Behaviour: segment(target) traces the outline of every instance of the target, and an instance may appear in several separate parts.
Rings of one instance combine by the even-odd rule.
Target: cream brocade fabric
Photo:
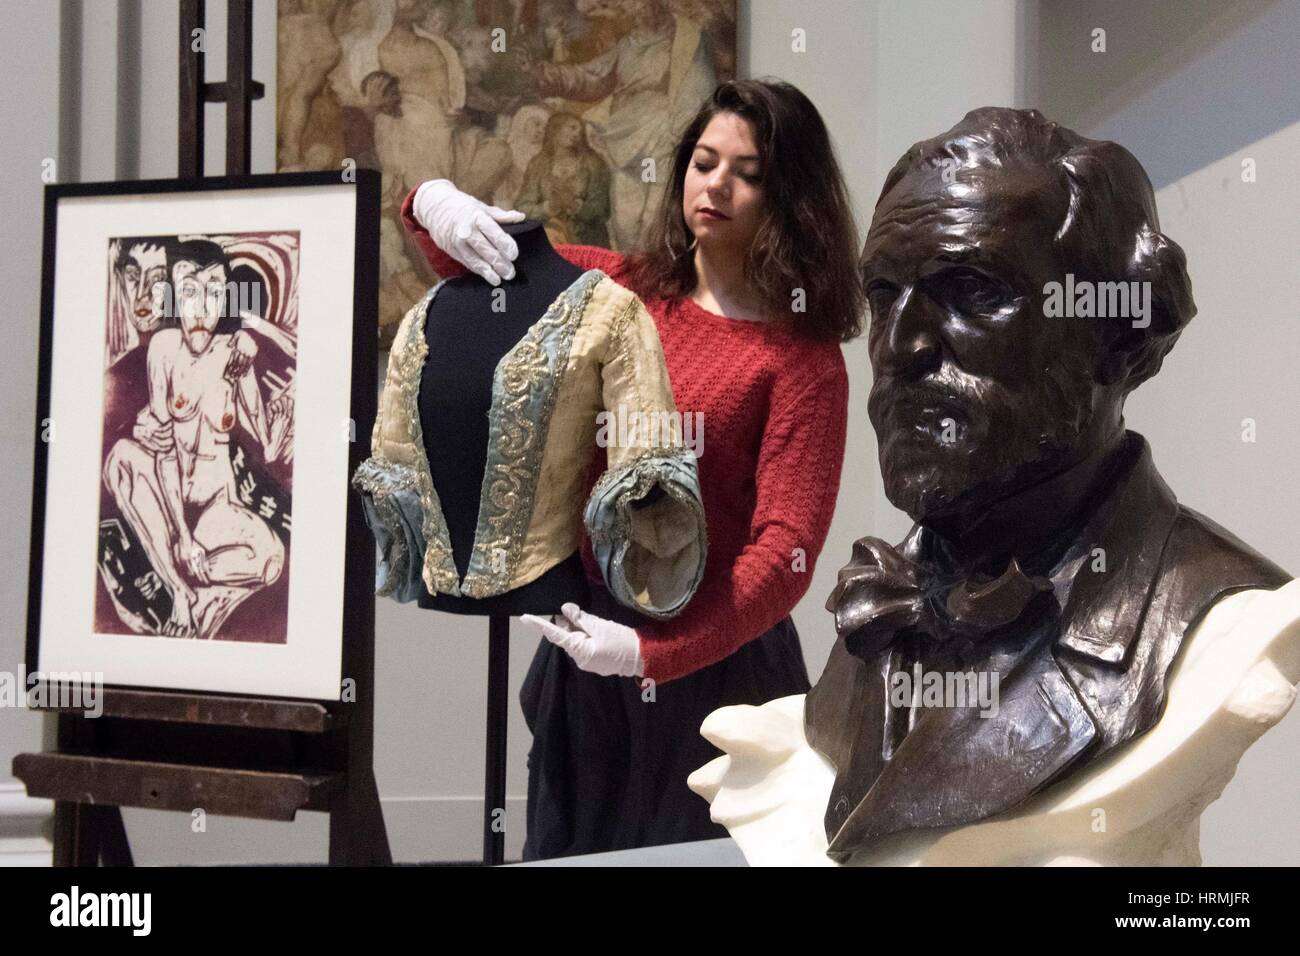
[[[438,452],[436,436],[423,436],[419,416],[419,385],[426,355],[425,318],[441,282],[405,315],[396,333],[372,439],[372,454],[352,476],[380,549],[375,592],[404,602],[419,598],[421,581],[429,592],[483,598],[503,593],[533,581],[579,548],[583,521],[609,590],[622,603],[655,618],[671,617],[683,608],[698,587],[708,547],[696,459],[681,437],[680,424],[657,331],[641,300],[600,271],[592,268],[564,291],[496,367],[489,418],[489,446],[473,552],[464,579],[460,581],[428,462]],[[633,426],[625,436],[610,428],[606,471],[588,497],[585,486],[602,410]],[[650,503],[645,499],[656,487],[661,491]]]

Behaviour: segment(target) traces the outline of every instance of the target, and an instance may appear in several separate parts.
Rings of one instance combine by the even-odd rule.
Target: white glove
[[[486,204],[455,187],[448,179],[437,179],[424,182],[418,187],[413,204],[413,212],[417,221],[424,226],[437,246],[454,259],[495,286],[514,277],[515,271],[512,262],[519,254],[516,243],[497,223],[518,223],[526,218],[524,212],[503,210],[496,206]]]
[[[633,628],[586,613],[572,603],[562,605],[563,615],[556,624],[534,615],[522,615],[521,619],[538,626],[546,638],[566,651],[581,670],[603,676],[638,677],[644,672],[644,664],[641,658],[639,637]]]

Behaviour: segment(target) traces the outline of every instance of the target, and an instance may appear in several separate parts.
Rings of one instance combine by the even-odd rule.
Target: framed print
[[[47,187],[27,659],[39,673],[93,673],[112,686],[338,700],[345,663],[345,635],[372,618],[372,545],[346,480],[362,457],[374,417],[378,176],[365,170],[353,176],[319,173]]]

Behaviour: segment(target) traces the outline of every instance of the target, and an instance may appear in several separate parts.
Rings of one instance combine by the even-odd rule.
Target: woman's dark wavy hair
[[[760,157],[760,179],[765,209],[744,265],[745,275],[768,310],[795,331],[811,337],[847,341],[862,333],[865,302],[857,262],[859,240],[846,188],[824,121],[809,99],[794,86],[778,79],[738,79],[720,84],[687,127],[676,148],[671,176],[657,214],[645,234],[643,249],[630,258],[629,283],[648,297],[672,298],[689,294],[698,282],[690,249],[693,238],[682,215],[684,178],[698,140],[714,115],[733,113],[750,122]],[[795,289],[804,289],[803,312],[791,308]]]

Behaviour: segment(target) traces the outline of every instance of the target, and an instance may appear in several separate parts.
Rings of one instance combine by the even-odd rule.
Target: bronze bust
[[[950,131],[912,146],[890,172],[876,206],[861,262],[871,313],[869,348],[874,377],[869,403],[886,493],[916,524],[897,549],[875,538],[860,539],[828,602],[839,636],[826,669],[804,705],[806,738],[837,770],[825,817],[830,856],[839,859],[899,831],[967,824],[1004,811],[1154,726],[1164,708],[1166,678],[1187,632],[1216,600],[1233,590],[1280,587],[1291,576],[1207,518],[1181,505],[1155,469],[1146,440],[1123,426],[1126,394],[1153,375],[1195,311],[1183,251],[1160,231],[1152,188],[1138,160],[1115,143],[1087,139],[1028,110],[986,108],[972,111]],[[893,695],[900,674],[976,673],[996,680],[998,706],[926,706]]]

